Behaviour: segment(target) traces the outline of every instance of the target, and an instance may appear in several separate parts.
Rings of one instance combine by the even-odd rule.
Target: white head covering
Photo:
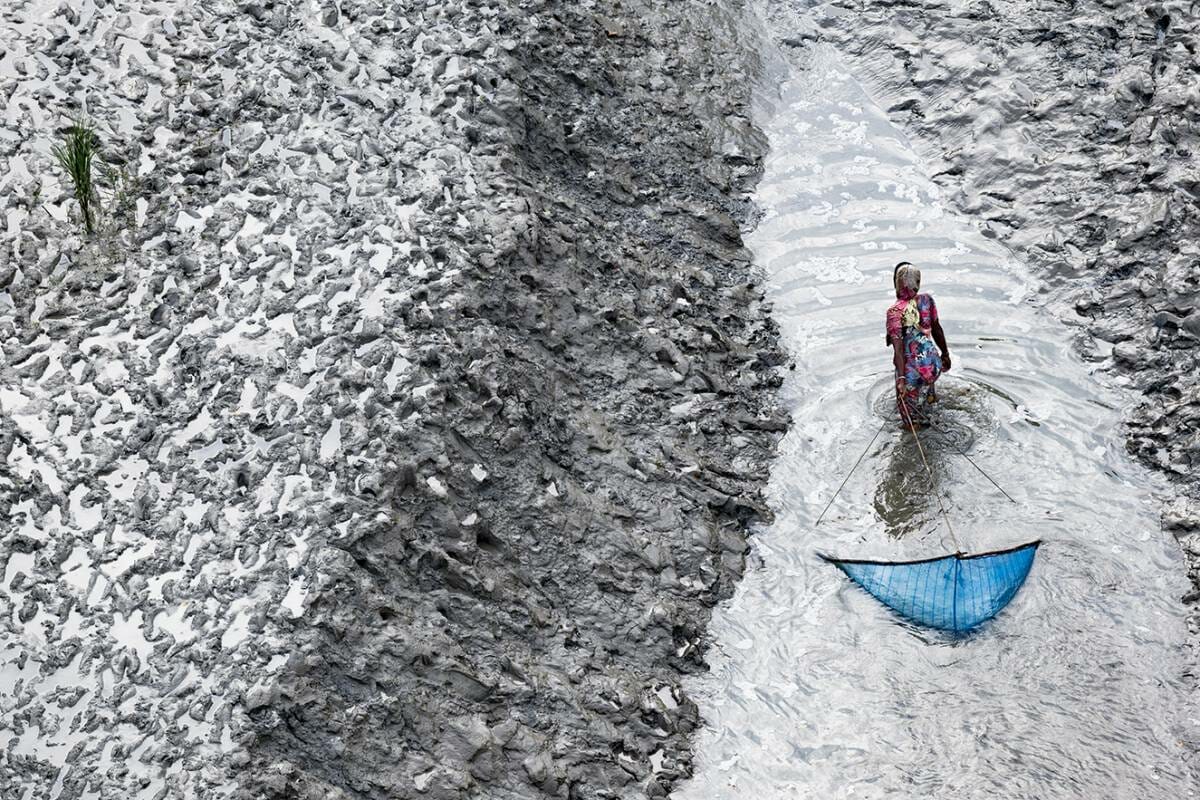
[[[915,266],[907,263],[902,265],[897,269],[895,278],[898,297],[902,291],[906,292],[916,293],[919,289],[921,281],[921,275],[920,270]]]
[[[905,327],[915,327],[919,326],[920,316],[916,296],[920,286],[921,278],[920,270],[912,264],[905,263],[897,267],[895,274],[896,294],[898,299],[907,302],[900,323]]]

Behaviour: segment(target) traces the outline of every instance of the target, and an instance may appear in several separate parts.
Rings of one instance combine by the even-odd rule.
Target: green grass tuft
[[[93,179],[93,166],[100,143],[95,131],[84,119],[80,118],[68,128],[64,141],[52,148],[52,152],[61,169],[66,173],[72,184],[76,200],[79,204],[86,233],[91,236],[95,231],[99,199]]]

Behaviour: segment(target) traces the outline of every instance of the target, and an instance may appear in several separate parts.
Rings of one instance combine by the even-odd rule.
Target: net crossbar
[[[1040,541],[1034,541],[1010,549],[970,555],[957,554],[934,558],[902,562],[843,559],[822,555],[866,591],[903,618],[926,627],[958,633],[967,632],[998,614],[1016,595],[1029,573]]]

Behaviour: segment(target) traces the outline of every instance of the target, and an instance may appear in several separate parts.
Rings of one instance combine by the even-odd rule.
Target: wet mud
[[[0,437],[3,534],[0,538],[0,796],[20,798],[659,797],[691,769],[689,735],[699,719],[680,678],[704,668],[706,620],[743,572],[750,524],[767,516],[760,493],[775,444],[788,423],[774,402],[783,353],[741,234],[766,144],[748,117],[757,50],[739,3],[273,2],[84,2],[77,7],[24,1],[4,7],[0,83],[8,100],[0,143],[0,189],[6,216],[0,239]],[[79,237],[77,212],[48,152],[69,115],[81,112],[97,123],[104,157],[139,178],[133,219],[98,243]]]

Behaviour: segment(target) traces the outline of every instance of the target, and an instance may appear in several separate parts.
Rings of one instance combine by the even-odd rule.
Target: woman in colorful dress
[[[950,369],[951,359],[933,298],[929,294],[919,293],[921,276],[919,269],[907,261],[896,265],[893,276],[896,300],[886,313],[886,342],[892,347],[898,410],[905,430],[928,425],[928,407],[936,401],[934,385],[941,373]]]

